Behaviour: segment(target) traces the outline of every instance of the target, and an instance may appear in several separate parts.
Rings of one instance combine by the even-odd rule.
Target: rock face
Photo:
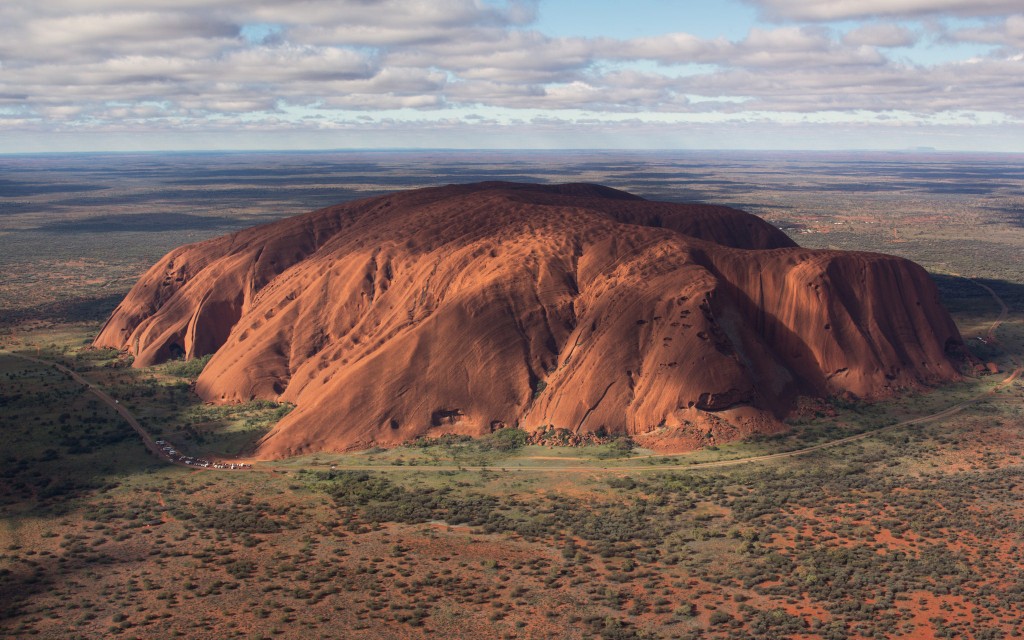
[[[261,443],[256,455],[266,458],[396,443],[448,432],[480,435],[505,426],[564,428],[576,433],[625,433],[686,447],[774,428],[798,395],[884,398],[904,389],[957,379],[956,351],[963,342],[926,271],[910,261],[886,255],[803,249],[758,217],[725,207],[654,202],[596,185],[547,186],[507,183],[483,183],[407,191],[324,209],[174,250],[142,277],[105,325],[94,344],[131,350],[137,366],[215,353],[196,384],[199,395],[217,403],[263,398],[292,402],[297,406]]]

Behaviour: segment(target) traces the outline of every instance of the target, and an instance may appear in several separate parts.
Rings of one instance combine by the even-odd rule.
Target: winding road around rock
[[[599,466],[595,464],[581,465],[508,466],[500,468],[502,472],[576,472],[593,473],[606,472],[679,471],[729,467],[794,457],[859,441],[898,428],[931,422],[950,417],[981,400],[1012,384],[1021,376],[1024,366],[1018,365],[1007,377],[991,389],[941,411],[807,447],[783,452],[710,462],[665,465],[651,464],[640,466]],[[97,397],[116,411],[138,434],[146,447],[160,460],[179,466],[190,466],[168,458],[133,414],[116,400],[93,383],[75,371],[62,364],[8,351],[0,351],[0,355],[6,355],[55,368],[84,386]],[[337,469],[366,471],[411,470],[434,471],[497,471],[495,466],[382,465],[337,465]],[[1007,318],[1009,310],[1004,301],[987,285],[974,281],[980,287],[986,290],[1000,306],[1000,313],[987,332],[990,339],[994,339],[997,329]],[[264,470],[289,471],[295,468],[261,464]],[[517,460],[544,459],[539,456],[524,456]],[[662,457],[667,455],[655,454],[640,459]],[[257,463],[256,459],[242,462]]]
[[[1000,307],[1000,312],[997,318],[988,329],[987,333],[987,337],[990,342],[997,341],[996,333],[999,327],[1007,318],[1009,311],[1008,307],[1005,303],[995,292],[992,288],[976,280],[971,280],[978,286],[986,290],[997,303]]]
[[[115,410],[139,435],[145,447],[156,456],[170,464],[181,466],[188,466],[167,457],[153,438],[132,413],[111,396],[75,371],[62,364],[38,358],[4,350],[0,351],[0,355],[6,355],[46,366],[52,367],[63,373],[82,385],[86,386],[88,391]]]

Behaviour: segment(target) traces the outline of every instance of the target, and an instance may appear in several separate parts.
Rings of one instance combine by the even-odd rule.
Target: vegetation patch
[[[208,354],[203,356],[186,360],[185,359],[173,361],[167,364],[164,369],[167,374],[182,378],[193,379],[197,379],[214,354]]]

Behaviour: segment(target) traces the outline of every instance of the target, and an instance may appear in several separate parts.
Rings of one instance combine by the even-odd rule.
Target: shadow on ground
[[[977,284],[980,283],[989,286],[1008,306],[1011,313],[1024,311],[1024,284],[997,279],[979,278],[974,279],[944,274],[930,273],[938,288],[943,303],[951,313],[964,312],[982,312],[990,310],[998,314],[998,306],[987,291]]]
[[[35,320],[44,320],[60,322],[103,322],[108,318],[127,293],[127,291],[96,297],[79,297],[51,302],[23,309],[5,310],[0,310],[0,327],[17,323]]]
[[[149,232],[158,232],[238,228],[240,221],[236,218],[173,213],[162,214],[116,214],[96,216],[75,220],[59,220],[43,224],[35,230],[44,232],[64,234],[71,233]]]

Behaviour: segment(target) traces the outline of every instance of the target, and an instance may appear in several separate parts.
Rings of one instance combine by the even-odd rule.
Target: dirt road
[[[1010,385],[1022,375],[1024,367],[1019,365],[1003,380],[991,390],[938,412],[804,448],[796,450],[729,460],[689,464],[598,467],[593,464],[586,466],[548,466],[503,468],[502,471],[582,472],[614,471],[619,472],[693,470],[739,466],[745,464],[795,457],[865,439],[898,428],[931,422],[953,416],[973,404]],[[1004,301],[988,285],[972,280],[976,284],[986,290],[1000,306],[1000,313],[987,332],[989,341],[996,341],[996,332],[1008,316],[1009,310]],[[339,464],[338,469],[365,470],[389,470],[419,468],[415,466],[383,465],[344,466]],[[430,470],[495,470],[495,467],[429,466]],[[653,454],[639,459],[673,457],[680,454]],[[521,457],[519,460],[550,460],[552,456]]]
[[[625,472],[694,470],[729,467],[799,456],[813,452],[840,446],[903,427],[931,422],[952,416],[1014,382],[1023,374],[1024,367],[1018,367],[993,389],[941,411],[850,436],[795,450],[736,459],[709,462],[667,465],[657,464],[626,466],[597,466],[596,461],[589,465],[564,465],[560,466],[546,465],[531,467],[501,467],[502,472]],[[153,438],[141,425],[131,412],[105,392],[76,372],[61,364],[33,357],[4,351],[0,353],[57,369],[87,387],[89,391],[118,412],[138,434],[147,448],[158,458],[172,464],[186,467],[190,466],[167,457]],[[336,468],[347,470],[391,470],[470,471],[497,470],[496,466],[426,465],[342,465]],[[262,465],[271,470],[286,471],[295,469],[270,465]],[[655,454],[646,458],[666,457],[679,454]],[[519,460],[546,459],[551,457],[521,457]]]
[[[61,364],[26,355],[0,350],[0,354],[9,356],[55,368],[79,383],[87,387],[87,390],[113,409],[137,432],[146,448],[158,458],[172,464],[176,464],[180,466],[188,466],[167,457],[155,440],[142,426],[133,414],[116,400],[94,384],[73,370]]]
[[[926,423],[950,417],[1012,383],[1020,377],[1024,368],[1017,368],[992,390],[938,412],[846,437],[791,451],[719,461],[682,464],[654,464],[623,466],[597,466],[599,461],[590,459],[590,465],[550,465],[530,467],[521,467],[493,465],[489,466],[381,465],[337,465],[338,470],[381,471],[410,470],[453,471],[533,472],[579,472],[584,473],[685,471],[729,467],[800,456],[813,452],[840,446],[903,427]],[[543,456],[534,457],[524,456],[516,460],[551,459]],[[658,454],[647,458],[674,456],[679,454]],[[282,467],[277,470],[288,470]]]
[[[995,292],[991,287],[975,280],[971,280],[977,285],[987,291],[1000,306],[1000,312],[997,318],[990,327],[987,333],[987,341],[996,343],[997,339],[996,333],[999,327],[1007,318],[1009,311],[1008,307],[1005,303]]]
[[[607,472],[672,471],[730,467],[799,456],[865,439],[894,429],[931,422],[953,416],[973,404],[1010,385],[1022,375],[1024,367],[1019,366],[991,390],[938,412],[804,448],[784,452],[720,461],[672,465],[650,464],[639,466],[597,466],[598,460],[587,466],[568,466],[505,467],[500,470],[510,472]],[[161,460],[181,466],[190,466],[166,456],[152,437],[123,405],[76,372],[61,364],[7,351],[0,353],[55,368],[87,387],[89,391],[118,412],[139,435],[148,449]],[[449,465],[444,466],[422,465],[342,465],[336,468],[348,470],[410,470],[451,471],[466,470],[477,471],[488,470],[495,471],[496,467]],[[980,287],[987,290],[1000,306],[1001,312],[988,331],[989,338],[994,340],[996,331],[1005,320],[1009,311],[1003,300],[988,286],[975,281]],[[275,471],[287,471],[293,469],[266,464],[263,469]],[[551,457],[538,456],[517,458],[519,460],[543,460]],[[661,458],[679,454],[653,454],[644,458]],[[241,462],[259,462],[247,460]]]

